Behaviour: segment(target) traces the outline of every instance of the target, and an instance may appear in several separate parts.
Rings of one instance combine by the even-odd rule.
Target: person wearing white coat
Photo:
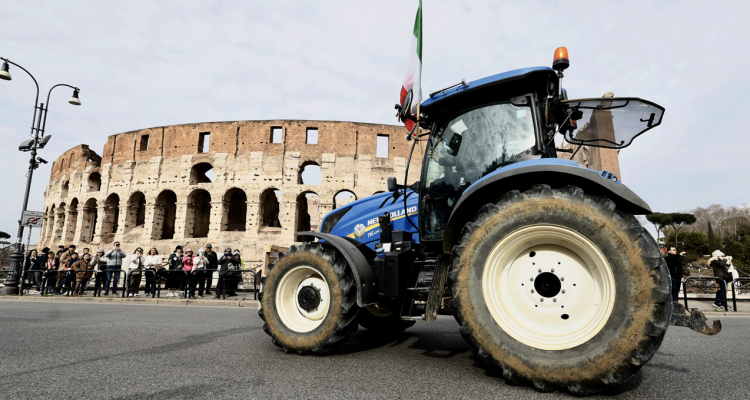
[[[146,285],[144,291],[146,296],[155,294],[156,290],[155,283],[156,285],[156,274],[157,268],[160,268],[162,264],[162,258],[158,255],[158,251],[155,247],[149,250],[149,254],[145,256],[144,261],[145,270],[150,272],[144,272],[146,281]]]
[[[129,271],[129,287],[128,291],[129,293],[128,297],[138,297],[139,289],[142,277],[142,271],[144,268],[144,261],[143,252],[142,248],[138,247],[135,251],[130,260]]]

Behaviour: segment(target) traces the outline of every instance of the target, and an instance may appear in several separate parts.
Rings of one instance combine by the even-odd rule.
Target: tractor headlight
[[[335,226],[339,221],[347,212],[351,210],[352,207],[347,207],[347,208],[340,210],[334,212],[324,219],[321,229],[321,233],[330,233]]]

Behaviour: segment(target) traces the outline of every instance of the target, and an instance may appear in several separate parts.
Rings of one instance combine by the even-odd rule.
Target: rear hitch
[[[703,334],[708,335],[717,335],[721,330],[722,326],[720,321],[718,320],[713,321],[713,326],[709,327],[707,324],[707,319],[704,313],[694,308],[688,309],[678,302],[673,302],[673,309],[670,321],[670,325],[686,327]]]

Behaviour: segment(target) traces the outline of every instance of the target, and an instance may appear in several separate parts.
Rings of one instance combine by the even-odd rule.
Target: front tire
[[[269,267],[268,275],[263,278],[263,289],[259,295],[260,303],[259,315],[264,321],[263,330],[272,337],[272,342],[286,351],[304,354],[313,353],[318,354],[327,352],[344,342],[357,327],[356,319],[359,309],[356,303],[356,287],[353,275],[344,258],[334,249],[321,243],[305,243],[293,246]]]
[[[451,306],[461,327],[461,334],[476,351],[479,359],[492,369],[499,371],[506,380],[516,383],[529,383],[542,392],[563,389],[579,395],[594,393],[609,385],[621,383],[633,376],[654,354],[662,342],[671,315],[670,282],[668,271],[654,240],[633,216],[616,211],[614,203],[605,198],[587,195],[579,188],[569,187],[553,190],[541,184],[525,192],[514,191],[506,194],[495,204],[487,204],[464,229],[459,244],[453,248],[453,264],[449,278],[452,294]]]

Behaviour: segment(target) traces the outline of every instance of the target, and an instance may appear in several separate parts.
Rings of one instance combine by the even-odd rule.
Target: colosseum
[[[345,203],[386,190],[386,178],[392,176],[403,179],[411,142],[404,141],[405,131],[402,126],[347,122],[281,120],[184,124],[144,129],[109,136],[101,156],[84,143],[66,151],[52,165],[50,181],[45,192],[45,217],[39,247],[75,244],[79,248],[109,248],[117,240],[129,254],[138,246],[145,248],[156,247],[160,253],[169,254],[177,244],[195,249],[210,243],[221,252],[225,247],[240,248],[245,260],[262,260],[266,245],[288,246],[305,239],[297,236],[297,232],[316,228],[322,216]],[[409,182],[417,181],[420,172],[421,152],[416,149],[409,172]]]

